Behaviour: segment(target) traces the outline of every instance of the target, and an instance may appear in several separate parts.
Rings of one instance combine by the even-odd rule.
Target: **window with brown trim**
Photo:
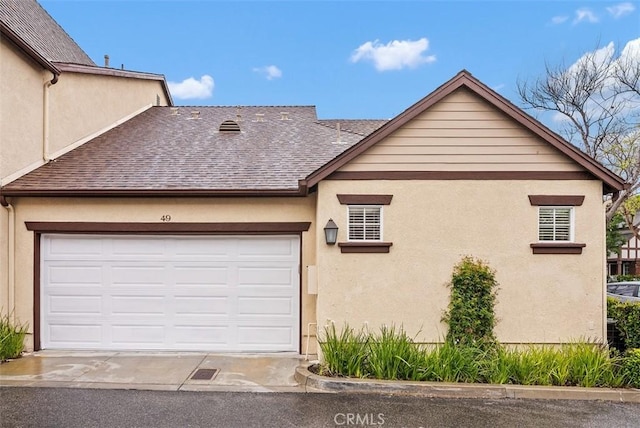
[[[584,195],[529,195],[529,200],[532,205],[538,205],[538,242],[534,243],[530,245],[534,254],[581,254],[586,244],[575,243],[575,206],[583,205]]]
[[[341,204],[347,205],[347,242],[338,243],[342,253],[388,253],[392,243],[388,242],[383,242],[383,206],[391,203],[393,195],[349,194],[338,194],[337,197]]]

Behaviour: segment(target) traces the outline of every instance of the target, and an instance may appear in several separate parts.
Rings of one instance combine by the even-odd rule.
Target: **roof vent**
[[[336,141],[332,142],[332,144],[347,144],[347,142],[345,142],[341,141],[341,127],[339,122],[337,123],[336,124],[336,129],[337,133],[336,137]]]
[[[289,117],[289,113],[287,112],[280,112],[281,117],[280,120],[292,120]]]
[[[240,132],[240,127],[238,123],[232,120],[226,120],[221,123],[221,124],[219,128],[219,132],[231,133],[236,132]]]
[[[255,122],[264,122],[264,114],[262,113],[256,113],[255,116],[256,117]]]
[[[200,117],[200,111],[191,111],[191,119],[199,119]]]
[[[241,122],[242,120],[241,107],[237,106],[239,107],[236,107],[236,122]]]
[[[176,107],[171,107],[170,112],[171,110],[171,115],[175,116],[179,115],[179,109]]]

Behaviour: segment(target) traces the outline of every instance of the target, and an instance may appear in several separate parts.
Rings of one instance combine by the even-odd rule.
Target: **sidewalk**
[[[89,388],[166,390],[173,391],[239,391],[262,392],[303,392],[294,378],[295,369],[303,362],[299,354],[229,354],[142,352],[66,352],[42,351],[0,364],[0,386],[23,386]]]

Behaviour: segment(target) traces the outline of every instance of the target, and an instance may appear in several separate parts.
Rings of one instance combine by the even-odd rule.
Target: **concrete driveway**
[[[294,378],[296,368],[304,361],[299,354],[228,354],[137,352],[72,352],[42,351],[0,364],[0,386],[39,386],[89,388],[206,391],[296,392],[304,392]]]

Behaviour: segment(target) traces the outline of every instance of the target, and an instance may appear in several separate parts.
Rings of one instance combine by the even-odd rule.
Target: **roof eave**
[[[414,104],[368,136],[308,176],[306,181],[310,187],[318,183],[365,151],[397,130],[426,110],[456,90],[464,86],[483,98],[497,108],[569,157],[603,182],[605,193],[624,190],[625,186],[624,180],[564,140],[545,126],[515,106],[505,98],[489,88],[475,78],[467,70],[463,70],[421,100]]]
[[[0,33],[13,43],[16,46],[41,66],[55,75],[53,76],[58,76],[62,73],[55,65],[44,57],[34,49],[8,26],[4,22],[0,21]]]
[[[173,106],[174,105],[165,76],[161,74],[124,70],[95,66],[91,66],[79,64],[65,63],[60,63],[56,62],[55,64],[61,71],[66,72],[106,76],[157,81],[161,83],[165,95],[169,106]]]
[[[123,198],[136,197],[249,197],[299,197],[307,195],[307,188],[302,184],[296,189],[13,189],[5,187],[1,189],[0,194],[3,198],[12,197],[94,197],[98,198],[109,197],[119,197]]]

